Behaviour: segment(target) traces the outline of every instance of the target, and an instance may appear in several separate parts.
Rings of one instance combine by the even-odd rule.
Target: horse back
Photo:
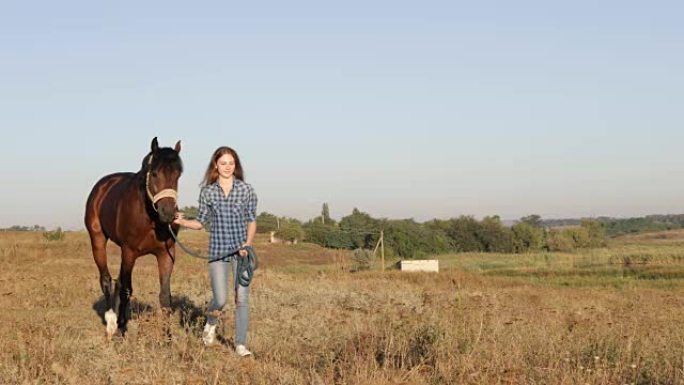
[[[102,178],[95,184],[90,193],[86,204],[85,219],[85,225],[89,232],[102,232],[108,238],[115,240],[119,237],[117,233],[117,222],[119,222],[125,200],[129,200],[133,194],[131,190],[135,189],[134,182],[135,173],[122,172],[108,175]],[[135,202],[127,202],[132,206]]]

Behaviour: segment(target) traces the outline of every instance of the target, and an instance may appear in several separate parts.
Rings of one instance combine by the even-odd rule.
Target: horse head
[[[178,141],[173,149],[169,147],[159,147],[156,136],[152,141],[151,146],[151,151],[143,160],[143,171],[145,171],[145,184],[146,194],[156,212],[159,214],[159,219],[165,223],[172,223],[177,207],[177,197],[178,181],[183,170],[182,162],[179,155],[181,148],[180,141]]]

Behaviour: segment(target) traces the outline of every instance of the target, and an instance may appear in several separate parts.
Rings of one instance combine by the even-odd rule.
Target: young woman
[[[207,321],[203,333],[203,342],[207,345],[214,344],[216,337],[216,326],[218,322],[218,315],[227,301],[229,287],[238,287],[236,291],[235,328],[235,346],[237,354],[244,357],[252,354],[246,347],[248,324],[248,307],[249,287],[234,284],[236,278],[237,258],[247,257],[247,251],[239,248],[246,246],[251,246],[256,232],[256,217],[257,197],[251,185],[244,182],[243,170],[237,153],[229,147],[219,147],[212,156],[204,177],[199,197],[199,210],[197,219],[185,219],[182,213],[177,213],[174,222],[179,225],[190,229],[201,230],[205,224],[210,223],[209,259],[218,261],[208,263],[213,295],[213,299],[209,306]],[[229,269],[233,279],[229,286]]]

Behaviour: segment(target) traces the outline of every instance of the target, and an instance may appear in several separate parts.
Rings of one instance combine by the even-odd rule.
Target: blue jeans
[[[249,287],[239,285],[235,291],[235,279],[237,267],[237,263],[236,258],[242,258],[236,254],[227,259],[209,263],[209,271],[213,295],[213,299],[209,306],[207,318],[207,323],[213,325],[217,324],[219,319],[215,316],[217,312],[221,311],[226,304],[229,290],[236,292],[235,300],[236,304],[235,313],[235,345],[246,345],[249,317],[249,309],[248,305],[249,293]],[[229,281],[229,270],[232,277]]]

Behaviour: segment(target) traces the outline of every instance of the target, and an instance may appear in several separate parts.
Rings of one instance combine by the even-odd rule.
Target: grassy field
[[[0,343],[0,384],[526,384],[684,384],[684,232],[673,232],[626,237],[612,241],[608,248],[571,253],[544,253],[513,255],[471,253],[440,256],[440,274],[368,271],[351,273],[350,252],[328,250],[312,245],[271,245],[259,238],[256,248],[262,263],[252,287],[250,337],[254,358],[238,359],[232,351],[233,311],[226,311],[220,329],[225,343],[205,349],[200,340],[205,308],[211,296],[205,263],[179,252],[172,281],[174,312],[169,317],[158,312],[158,279],[155,259],[149,255],[138,260],[133,276],[132,318],[127,336],[107,342],[101,316],[104,310],[96,271],[86,233],[67,233],[64,240],[49,242],[37,233],[0,233]],[[204,233],[183,232],[181,238],[196,249],[207,243]],[[120,252],[113,245],[110,249],[110,270],[117,275]]]

